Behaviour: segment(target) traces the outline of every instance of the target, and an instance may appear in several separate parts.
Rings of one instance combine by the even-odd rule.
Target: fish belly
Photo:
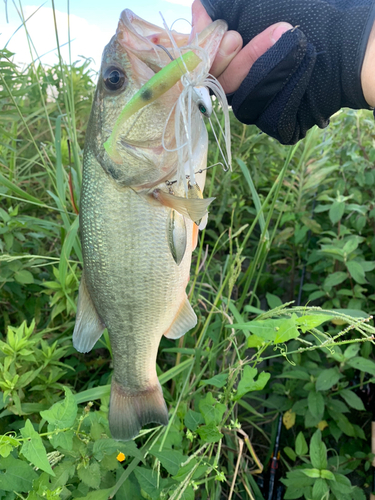
[[[167,418],[166,408],[156,374],[156,356],[161,337],[171,328],[186,300],[186,287],[190,272],[192,223],[187,221],[187,250],[180,265],[176,264],[169,248],[167,230],[169,211],[166,207],[152,205],[130,188],[120,188],[94,159],[85,163],[80,218],[85,280],[88,293],[100,318],[108,330],[112,349],[114,369],[110,411],[111,434],[118,439],[130,439],[147,420],[164,423]],[[140,407],[133,411],[116,400],[139,397],[149,399],[149,405],[139,400]],[[114,424],[118,420],[114,412],[129,413],[130,422]]]

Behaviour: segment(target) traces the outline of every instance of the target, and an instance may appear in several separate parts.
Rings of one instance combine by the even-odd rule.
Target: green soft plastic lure
[[[121,126],[131,116],[147,105],[154,101],[170,89],[180,80],[181,76],[187,72],[195,69],[202,60],[192,51],[189,51],[171,62],[157,73],[145,84],[141,88],[130,100],[123,109],[116,121],[109,139],[104,143],[104,147],[111,159],[117,163],[121,163],[122,159],[117,150],[117,141]]]

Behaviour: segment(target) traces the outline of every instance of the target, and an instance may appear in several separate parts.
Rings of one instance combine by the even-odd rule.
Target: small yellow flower
[[[123,462],[124,461],[126,457],[125,457],[124,453],[120,452],[117,456],[118,457],[116,457],[119,462]]]

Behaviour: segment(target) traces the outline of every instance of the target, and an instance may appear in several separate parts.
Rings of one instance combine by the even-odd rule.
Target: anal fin
[[[165,337],[172,339],[177,339],[183,336],[187,332],[191,329],[196,326],[197,322],[197,317],[189,302],[187,296],[183,303],[183,304],[169,329],[164,333]]]
[[[84,273],[82,275],[79,292],[75,327],[73,334],[73,344],[76,350],[83,353],[91,351],[95,344],[102,334],[105,328],[104,324],[100,318],[91,299],[85,282]]]

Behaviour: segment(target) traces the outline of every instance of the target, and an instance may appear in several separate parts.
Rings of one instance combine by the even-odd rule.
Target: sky
[[[69,4],[70,14],[70,20],[72,61],[76,60],[81,56],[94,59],[93,69],[99,70],[101,55],[104,47],[115,33],[119,16],[123,9],[128,8],[143,19],[161,26],[162,22],[159,12],[163,14],[168,26],[181,17],[191,22],[191,0],[70,0]],[[37,2],[37,0],[21,0],[21,5],[25,19],[30,18],[26,23],[37,54],[34,53],[33,60],[40,56],[44,64],[51,65],[57,62],[57,45],[53,19],[52,0]],[[0,5],[0,48],[6,47],[15,54],[14,59],[16,63],[21,65],[32,61],[24,28],[17,30],[22,23],[14,3],[20,8],[19,4],[20,0],[4,0]],[[54,0],[60,47],[68,41],[68,31],[67,0]],[[177,31],[190,32],[190,26],[187,21],[178,21],[174,26]],[[65,46],[60,49],[64,58],[69,61],[69,47]]]

